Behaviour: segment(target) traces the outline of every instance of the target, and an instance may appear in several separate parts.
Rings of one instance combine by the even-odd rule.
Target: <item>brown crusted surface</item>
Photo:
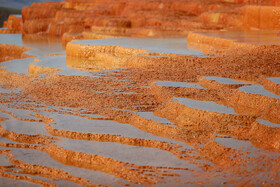
[[[32,56],[23,53],[26,51],[31,50],[28,48],[15,45],[4,44],[0,44],[0,62],[16,59],[32,57]]]
[[[113,176],[114,181],[124,186],[139,184],[146,185],[195,185],[222,184],[216,181],[223,178],[224,184],[235,185],[279,185],[279,173],[280,131],[278,127],[263,124],[258,120],[263,119],[276,124],[280,124],[280,100],[271,97],[243,92],[237,89],[245,84],[231,85],[205,79],[207,75],[234,79],[251,84],[259,84],[268,90],[279,95],[279,84],[268,80],[267,77],[280,77],[280,47],[276,45],[264,45],[256,46],[198,34],[189,31],[199,31],[248,27],[275,28],[279,26],[275,21],[279,15],[274,16],[271,23],[266,20],[276,12],[268,12],[276,7],[261,7],[261,12],[255,11],[260,7],[250,6],[240,9],[243,5],[255,5],[241,0],[181,1],[138,1],[108,0],[104,1],[94,0],[66,0],[66,2],[58,2],[36,3],[23,9],[23,41],[27,43],[58,42],[51,35],[60,36],[67,53],[66,63],[68,67],[84,71],[91,71],[92,76],[82,76],[60,75],[56,73],[59,69],[44,67],[30,63],[28,75],[8,72],[0,69],[0,87],[11,91],[0,93],[1,113],[6,116],[1,118],[0,135],[2,139],[0,153],[9,158],[9,165],[0,166],[0,176],[17,180],[23,180],[46,186],[55,186],[47,179],[67,181],[86,186],[103,186],[94,184],[86,178],[74,175],[63,170],[43,164],[31,164],[13,156],[13,150],[32,150],[47,154],[56,161],[64,165],[96,171]],[[95,46],[74,44],[68,42],[75,39],[95,39],[124,36],[184,36],[188,34],[188,45],[197,47],[208,52],[218,52],[208,58],[156,53],[148,53],[140,49],[128,49],[117,46]],[[160,167],[149,165],[126,162],[100,154],[92,154],[66,149],[56,144],[62,139],[72,139],[84,147],[83,141],[119,144],[133,148],[146,148],[168,152],[178,160],[190,164],[191,168]],[[69,116],[101,121],[110,120],[115,122],[128,124],[147,134],[163,138],[167,141],[116,134],[72,131],[55,127],[56,123],[61,123],[46,114]],[[229,114],[197,109],[179,103],[174,97],[187,98],[199,101],[210,101],[233,108],[236,114]],[[46,131],[47,135],[32,135],[13,132],[8,125],[10,119],[28,123],[35,123]],[[1,49],[4,61],[16,58],[23,58],[25,49],[17,46],[8,46],[3,44]],[[159,86],[154,81],[175,81],[198,84],[206,89]],[[137,112],[149,112],[154,115],[170,121],[165,123],[143,117]],[[28,113],[32,118],[23,117],[13,109],[19,109]],[[262,5],[277,5],[277,1],[263,0]],[[257,17],[263,15],[260,23],[255,23],[250,17]],[[108,70],[100,74],[99,70]],[[102,115],[96,118],[90,115]],[[183,171],[189,173],[184,176]]]
[[[272,29],[278,29],[279,10],[277,1],[263,1],[259,2],[253,1],[208,1],[202,0],[198,1],[190,0],[180,0],[174,1],[166,0],[162,1],[154,0],[137,1],[133,0],[122,0],[114,1],[110,0],[102,1],[83,1],[78,1],[34,3],[30,6],[23,8],[22,12],[23,28],[22,32],[25,34],[39,33],[43,32],[47,33],[51,36],[57,36],[62,37],[64,33],[71,32],[76,32],[81,33],[84,31],[90,31],[102,34],[122,36],[162,36],[179,35],[184,36],[190,31],[201,31],[208,30],[253,28]],[[11,19],[7,23],[10,32],[10,25],[16,22]],[[17,23],[13,29],[17,31],[21,30]]]
[[[67,43],[73,40],[86,39],[100,39],[109,38],[113,38],[114,36],[109,35],[97,34],[94,32],[82,32],[81,34],[79,33],[75,33],[67,32],[63,34],[62,39],[62,45],[65,49],[67,44]]]
[[[29,164],[19,160],[16,160],[14,156],[10,151],[1,149],[0,153],[5,155],[8,156],[11,163],[13,169],[5,168],[1,168],[2,170],[1,174],[0,174],[2,177],[6,177],[17,180],[25,180],[33,183],[40,184],[44,186],[57,186],[53,183],[46,182],[42,180],[38,180],[34,178],[26,176],[18,176],[15,174],[23,174],[25,173],[31,175],[36,175],[52,179],[57,179],[57,178],[71,181],[72,182],[83,185],[92,186],[102,186],[100,185],[95,185],[84,179],[70,174],[62,170],[57,169],[44,166]],[[11,174],[3,173],[7,171],[7,172],[11,172]],[[19,171],[14,169],[15,168],[21,170]],[[15,147],[17,145],[15,145],[11,147]],[[9,145],[3,145],[5,146],[3,147],[7,146]]]
[[[207,80],[203,76],[219,76],[262,85],[269,88],[275,92],[275,85],[265,81],[267,77],[279,77],[279,46],[273,45],[269,46],[253,46],[249,48],[234,48],[220,52],[211,58],[175,56],[157,57],[140,57],[136,56],[141,50],[117,49],[102,47],[88,46],[98,52],[90,59],[104,61],[123,62],[120,67],[126,69],[119,71],[109,71],[102,74],[92,72],[93,77],[67,76],[51,73],[41,76],[35,74],[25,75],[13,73],[1,70],[0,80],[3,88],[20,89],[20,93],[2,94],[1,103],[8,107],[36,111],[42,107],[45,111],[62,114],[73,115],[94,120],[113,120],[120,123],[127,123],[147,133],[191,145],[193,149],[184,149],[176,144],[166,142],[122,136],[115,134],[84,133],[66,130],[56,129],[52,126],[56,121],[41,114],[33,115],[38,119],[37,122],[43,123],[50,136],[20,134],[1,128],[1,136],[16,142],[27,144],[1,143],[1,146],[7,147],[35,149],[47,153],[54,159],[64,164],[103,172],[132,183],[149,185],[159,183],[166,180],[166,170],[173,171],[167,176],[172,177],[178,176],[176,168],[157,168],[150,166],[140,166],[130,163],[125,163],[108,157],[67,150],[52,143],[57,141],[53,136],[81,140],[107,142],[140,147],[146,147],[168,151],[180,159],[191,163],[204,170],[210,177],[219,175],[218,170],[233,177],[228,183],[233,184],[260,184],[261,181],[253,182],[255,177],[268,169],[271,165],[278,161],[267,157],[248,157],[246,152],[217,143],[216,138],[228,138],[243,141],[251,142],[254,147],[263,149],[268,151],[279,152],[279,127],[271,127],[256,121],[260,118],[279,124],[279,99],[243,92],[237,89],[240,86],[224,84]],[[211,101],[233,108],[237,114],[226,114],[196,109],[178,103],[172,97],[183,97],[198,100]],[[158,86],[153,82],[160,80],[198,83],[206,89],[175,87],[166,87]],[[140,112],[151,112],[155,115],[169,120],[173,126],[144,118],[135,113]],[[276,164],[268,175],[273,178],[273,184],[277,184],[278,179],[274,172],[279,171],[279,165]],[[247,172],[252,172],[251,167],[255,168],[254,173],[248,181],[244,180],[236,181],[235,176],[247,176]],[[87,117],[83,110],[90,114],[97,114],[107,117],[107,119]],[[12,117],[24,121],[31,120],[18,117],[11,112],[2,110]],[[56,109],[47,106],[68,107],[68,110]],[[264,167],[258,170],[258,162],[265,162]],[[78,183],[74,176],[66,179]],[[190,170],[196,176],[202,177],[200,173]],[[84,64],[80,69],[87,70],[88,66]],[[57,175],[60,179],[65,179],[61,175]],[[32,172],[27,168],[24,172]],[[32,181],[23,177],[22,180]],[[11,178],[14,176],[2,175]],[[38,170],[44,169],[38,166]],[[17,102],[13,102],[16,97]]]

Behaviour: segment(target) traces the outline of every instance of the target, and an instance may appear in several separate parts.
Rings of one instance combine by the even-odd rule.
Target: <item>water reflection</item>
[[[186,44],[188,39],[184,38],[110,38],[108,39],[89,40],[85,40],[73,41],[72,43],[80,44],[85,45],[94,45],[115,46],[121,46],[125,48],[139,49],[143,49],[147,50],[148,53],[158,53],[177,54],[184,55],[201,56],[205,55],[202,52],[190,49]]]
[[[280,43],[280,37],[278,32],[274,31],[266,31],[262,30],[258,31],[248,30],[246,31],[222,31],[218,32],[202,33],[203,34],[209,36],[219,37],[222,38],[229,39],[233,40],[237,42],[253,44],[262,45],[276,45]]]
[[[238,183],[237,179],[244,177],[254,182],[255,178],[266,173],[262,179],[272,184],[279,179],[274,174],[279,172],[279,118],[279,98],[271,95],[256,93],[278,89],[277,84],[269,86],[270,78],[275,82],[279,74],[269,68],[279,65],[278,56],[268,61],[273,53],[280,50],[278,46],[268,47],[260,46],[253,66],[249,62],[252,57],[250,48],[234,51],[234,55],[214,56],[210,58],[177,55],[155,57],[131,55],[131,53],[99,53],[91,59],[77,59],[64,55],[44,56],[57,48],[44,51],[45,47],[37,47],[44,52],[35,52],[38,56],[34,59],[28,58],[26,62],[19,60],[5,62],[8,71],[0,70],[1,91],[0,120],[1,171],[0,176],[45,185],[52,185],[52,182],[59,185],[111,185],[115,186],[130,185],[168,185],[207,184],[203,181],[218,184],[217,180],[233,184]],[[47,71],[33,73],[40,68]],[[266,59],[266,64],[261,63],[262,58]],[[15,68],[21,64],[22,71]],[[26,40],[23,45],[29,45]],[[47,48],[52,48],[50,44]],[[29,74],[25,72],[29,69]]]

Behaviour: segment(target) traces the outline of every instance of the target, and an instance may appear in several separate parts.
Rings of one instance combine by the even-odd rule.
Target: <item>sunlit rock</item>
[[[68,43],[67,47],[66,48],[66,52],[67,56],[77,57],[79,58],[83,58],[87,59],[92,60],[96,57],[95,56],[102,53],[109,54],[116,56],[122,56],[129,55],[131,56],[140,54],[144,52],[146,50],[140,49],[134,49],[126,48],[119,46],[115,46],[95,45],[88,45],[73,43]]]
[[[276,6],[246,6],[242,8],[242,13],[244,17],[244,27],[249,28],[272,29],[279,29],[280,25],[279,24],[280,12],[280,8]]]
[[[13,30],[17,32],[21,32],[22,28],[22,18],[18,16],[14,15],[10,15],[7,22],[7,27],[9,30]]]
[[[43,67],[35,65],[32,63],[29,64],[28,72],[30,75],[39,74],[43,74],[55,72],[59,71],[60,69],[55,68]]]
[[[22,58],[26,58],[31,57],[31,56],[24,53],[26,51],[31,50],[27,48],[15,45],[1,44],[0,45],[0,56],[1,62],[10,60]]]

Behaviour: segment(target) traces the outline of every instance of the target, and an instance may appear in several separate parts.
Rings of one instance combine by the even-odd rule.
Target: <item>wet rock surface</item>
[[[277,11],[277,2],[268,0],[261,2],[261,12],[247,11],[258,4],[241,1],[133,1],[124,1],[66,0],[66,2],[36,3],[22,10],[22,35],[8,34],[0,38],[0,99],[0,185],[84,186],[132,186],[141,185],[150,186],[209,185],[279,185],[280,133],[280,45],[270,43],[272,38],[278,39],[273,30],[267,38],[267,31],[260,35],[247,34],[237,40],[222,31],[217,35],[211,31],[219,29],[253,27],[266,28],[279,28],[275,22],[266,23],[266,16],[272,16],[263,12],[273,9]],[[11,17],[7,23],[9,31],[19,30],[20,19]],[[249,16],[263,15],[265,24],[255,25],[253,18],[248,24]],[[178,38],[148,38],[152,36],[175,36]],[[210,31],[207,33],[198,33],[194,31]],[[135,38],[119,38],[131,35]]]

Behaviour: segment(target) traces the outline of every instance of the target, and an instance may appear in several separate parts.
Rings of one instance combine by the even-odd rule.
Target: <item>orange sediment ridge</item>
[[[6,131],[4,132],[2,127],[3,134],[0,136],[11,139],[18,142],[25,143],[32,143],[32,144],[23,144],[5,143],[1,143],[1,146],[5,147],[22,148],[33,149],[44,152],[48,153],[52,158],[64,164],[86,169],[95,170],[110,174],[114,176],[119,177],[134,183],[145,184],[147,185],[159,182],[162,178],[161,175],[161,171],[155,167],[145,166],[141,169],[142,166],[121,162],[117,160],[99,155],[93,155],[74,151],[66,150],[47,141],[41,142],[36,140],[33,135],[16,134],[12,132]],[[84,184],[89,182],[79,177],[76,177],[61,170],[53,168],[49,168],[45,166],[27,164],[22,161],[18,160],[14,160],[12,156],[8,152],[11,162],[15,165],[14,167],[21,169],[25,173],[30,174],[35,173],[37,175],[49,178],[56,178],[68,180],[80,184]],[[151,172],[155,172],[160,176],[150,176],[144,172],[148,169]],[[31,182],[39,182],[34,180],[29,180],[29,178],[22,177],[21,180],[27,180]],[[52,131],[57,135],[56,130],[52,130],[49,126],[46,128]],[[34,143],[35,144],[47,145],[47,147],[32,145]],[[123,172],[120,172],[119,168],[123,168],[120,170]],[[10,178],[13,176],[5,176]],[[130,169],[131,167],[137,170]],[[13,136],[16,138],[9,138]],[[10,134],[7,136],[4,134]]]
[[[280,121],[280,85],[268,78],[280,77],[280,45],[256,45],[218,37],[208,36],[203,31],[266,29],[279,30],[278,2],[274,0],[265,0],[258,4],[252,1],[238,0],[184,1],[166,1],[146,0],[142,1],[104,0],[67,0],[63,2],[34,3],[22,9],[22,19],[11,15],[5,25],[7,33],[22,32],[23,43],[54,43],[60,40],[66,49],[66,67],[89,72],[90,76],[65,75],[57,73],[60,69],[40,66],[39,57],[29,64],[28,75],[0,70],[1,110],[4,116],[0,120],[1,154],[8,158],[8,164],[0,166],[0,176],[17,180],[22,180],[45,186],[54,186],[57,179],[62,184],[71,182],[84,186],[100,186],[116,182],[126,186],[138,184],[148,186],[165,184],[170,186],[192,184],[218,184],[216,180],[222,178],[223,184],[244,185],[279,185]],[[200,57],[158,53],[149,53],[145,49],[127,48],[119,46],[101,45],[87,45],[72,41],[84,39],[97,39],[112,38],[121,36],[140,37],[188,36],[186,44],[212,54]],[[191,167],[162,167],[146,164],[135,164],[139,155],[135,156],[131,162],[123,162],[128,158],[116,159],[114,153],[112,157],[104,156],[105,152],[94,154],[67,149],[58,143],[80,141],[82,146],[97,143],[126,146],[130,149],[148,148],[152,151],[164,151],[179,163],[185,162]],[[65,171],[58,166],[48,166],[47,161],[42,164],[32,164],[24,161],[12,151],[25,150],[42,152],[61,164],[89,172],[98,171],[96,175],[102,174],[102,184],[91,184],[95,177],[77,176]],[[28,48],[12,45],[0,44],[0,61],[31,57],[24,53]],[[45,134],[24,134],[11,131],[19,122],[32,125],[40,125]],[[71,130],[73,124],[83,128],[79,120],[89,124],[90,131]],[[106,128],[115,123],[121,126],[119,133],[106,132]],[[226,78],[230,81],[239,81],[236,85],[206,78]],[[246,87],[254,86],[268,92],[246,92]],[[136,132],[123,132],[121,125],[129,125]],[[210,104],[218,105],[226,111],[213,110]],[[168,82],[170,86],[160,86],[159,82]],[[181,103],[183,99],[195,105]],[[141,137],[140,131],[146,135],[146,139]],[[10,129],[8,124],[16,121]],[[200,103],[204,103],[206,107],[200,107]],[[19,114],[17,109],[25,111]],[[168,160],[164,165],[170,164]]]
[[[278,84],[267,79],[268,78],[262,77],[264,78],[260,78],[259,82],[264,86],[264,88],[278,95],[280,95],[280,84]]]
[[[58,139],[41,135],[31,135],[19,134],[11,131],[5,130],[1,125],[0,127],[0,136],[4,137],[4,138],[8,139],[22,143],[29,143],[36,144],[47,145],[53,142],[55,141],[53,140],[58,140]]]
[[[228,105],[234,108],[237,113],[239,113],[247,115],[259,116],[263,118],[272,122],[278,123],[280,122],[279,107],[280,107],[279,103],[279,99],[273,98],[266,96],[248,93],[243,92],[239,90],[235,90],[231,98],[228,98],[227,101]]]
[[[194,46],[201,46],[203,51],[203,49],[205,49],[209,51],[214,50],[236,48],[250,48],[254,46],[255,45],[249,44],[236,42],[233,40],[227,39],[223,39],[219,37],[207,36],[202,34],[194,33],[189,33],[188,35],[187,42],[188,40],[188,45],[192,46],[193,44],[191,43],[195,43]]]
[[[86,133],[76,132],[57,129],[51,128],[53,127],[49,125],[45,127],[48,132],[52,135],[55,136],[68,138],[75,139],[92,141],[109,142],[119,143],[122,144],[134,146],[138,146],[156,148],[161,150],[168,151],[175,155],[177,158],[187,160],[192,160],[194,156],[188,155],[186,154],[190,151],[188,150],[179,150],[183,148],[182,147],[173,143],[163,142],[155,140],[151,140],[143,139],[136,138],[124,137],[120,135],[100,134]],[[183,154],[187,155],[188,156],[183,156]]]
[[[140,49],[134,49],[124,48],[120,46],[112,46],[92,45],[86,45],[73,43],[69,43],[66,48],[67,57],[68,56],[70,56],[79,58],[90,59],[94,59],[95,56],[100,53],[103,53],[116,56],[123,56],[128,55],[132,56],[133,55],[137,55],[142,53],[146,50]]]
[[[19,59],[33,57],[30,55],[23,53],[29,50],[28,48],[15,45],[4,44],[0,44],[0,62],[16,59]]]
[[[4,169],[4,171],[6,171],[14,173],[14,174],[8,174],[1,172],[2,176],[18,180],[25,180],[36,184],[40,184],[44,186],[57,186],[53,183],[50,183],[30,177],[26,176],[20,176],[14,175],[18,173],[23,174],[36,175],[47,178],[54,179],[62,179],[70,181],[78,184],[90,186],[102,186],[100,185],[96,185],[92,184],[88,181],[80,177],[77,177],[71,174],[59,169],[47,167],[46,166],[36,165],[26,163],[20,160],[16,160],[14,156],[10,151],[6,150],[1,150],[1,154],[8,156],[10,161],[14,168],[20,169],[22,171],[18,172],[17,170],[8,169]]]
[[[97,34],[94,32],[85,32],[85,31],[81,33],[75,33],[67,32],[63,34],[62,39],[62,45],[65,49],[67,44],[67,43],[73,40],[86,39],[99,39],[112,38],[116,36],[114,36],[101,34]]]
[[[266,149],[275,151],[279,152],[280,150],[280,145],[279,138],[280,134],[279,127],[269,127],[256,121],[251,125],[251,128],[249,132],[249,135],[251,139],[251,142],[254,146],[259,147],[263,149]]]
[[[30,75],[39,74],[43,74],[55,72],[62,70],[60,69],[55,68],[43,67],[35,65],[32,63],[30,63],[28,68],[28,72]]]
[[[164,97],[159,95],[161,92],[165,95],[164,89],[159,89],[155,94],[158,99],[163,102],[163,108],[154,112],[155,115],[164,117],[175,123],[178,127],[171,127],[134,115],[129,112],[110,112],[109,108],[95,110],[100,114],[110,117],[116,121],[128,123],[144,131],[155,135],[188,143],[194,147],[200,157],[212,162],[219,168],[226,168],[237,167],[244,162],[241,160],[236,160],[231,157],[235,156],[238,157],[242,155],[237,150],[229,149],[222,145],[213,142],[216,134],[238,137],[238,139],[246,139],[251,142],[255,146],[270,150],[279,151],[277,135],[279,128],[272,128],[256,123],[256,119],[255,115],[237,115],[223,114],[195,109],[181,105],[173,101],[167,101]],[[129,168],[133,167],[138,168],[136,171],[128,169],[127,163],[123,163],[110,158],[106,158],[99,156],[91,155],[63,149],[55,145],[50,145],[48,142],[46,148],[33,147],[33,149],[40,150],[49,154],[56,160],[64,164],[89,169],[102,171],[118,178],[122,178],[133,183],[147,184],[154,184],[164,179],[161,176],[154,178],[149,177],[142,173],[140,167],[129,164]],[[123,137],[116,135],[102,135],[87,133],[82,133],[56,129],[48,125],[46,128],[50,134],[59,137],[96,141],[115,142],[128,145],[150,147],[168,151],[174,154],[179,158],[193,161],[195,157],[189,156],[181,156],[189,154],[178,150],[171,144],[165,144],[161,142]],[[69,97],[62,101],[60,95],[63,89],[68,90],[65,81],[70,78],[72,87],[81,86],[76,91],[80,90],[84,86],[81,84],[77,84],[69,77],[54,75],[57,78],[51,79],[42,84],[50,83],[54,86],[59,84],[63,80],[64,86],[56,89],[61,91],[34,89],[38,87],[37,83],[32,83],[26,91],[37,97],[45,92],[55,94],[52,96],[42,97],[45,101],[56,99],[58,106],[62,105],[61,101],[65,103],[72,103],[71,98],[78,96],[72,93],[68,94]],[[38,141],[30,136],[18,135],[5,130],[3,134],[9,134],[9,139],[20,142],[33,143],[38,144]],[[32,146],[5,144],[1,145],[7,147],[28,148],[32,148]],[[183,94],[182,90],[170,89],[168,93],[172,96],[178,94]],[[205,99],[209,92],[205,92],[196,98]],[[115,106],[124,101],[111,99],[111,102],[115,102]],[[218,99],[226,94],[222,94],[217,97],[217,101],[224,102],[225,99]],[[93,103],[90,102],[83,106],[94,107]],[[186,93],[192,93],[193,88],[189,90],[185,87]],[[39,166],[36,168],[43,171],[44,169]],[[157,170],[148,167],[151,172]],[[267,138],[272,135],[275,139]],[[123,168],[120,173],[118,168]],[[34,88],[29,89],[33,84]],[[191,116],[185,114],[192,114],[192,118]],[[13,135],[18,138],[12,138]],[[124,173],[130,173],[128,176]],[[56,83],[53,81],[60,80]],[[219,90],[220,86],[215,89]],[[99,94],[98,98],[102,99]],[[22,136],[24,140],[20,140]],[[232,103],[236,102],[233,99]],[[30,141],[25,140],[30,138]],[[72,181],[75,178],[71,177]]]
[[[58,161],[65,164],[87,169],[94,170],[98,170],[102,172],[110,174],[118,178],[122,178],[136,184],[143,184],[145,185],[154,184],[160,181],[160,171],[158,176],[150,176],[144,173],[147,168],[150,172],[154,172],[158,170],[156,167],[143,166],[139,166],[132,164],[123,162],[110,158],[99,155],[93,155],[74,151],[66,150],[55,145],[51,145],[46,148],[46,152],[53,158]]]

